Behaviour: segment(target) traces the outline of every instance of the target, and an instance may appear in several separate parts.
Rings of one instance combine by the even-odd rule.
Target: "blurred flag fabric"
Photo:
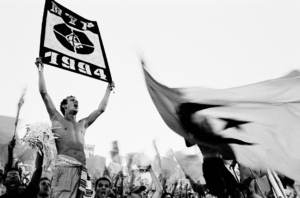
[[[112,151],[110,151],[111,155],[112,161],[116,163],[122,164],[120,155],[119,154],[118,142],[117,141],[113,141],[112,144]]]
[[[136,164],[136,159],[139,154],[140,153],[131,152],[133,153],[128,153],[125,158],[126,159],[126,163],[128,167],[129,170],[131,170],[131,166]]]
[[[12,139],[13,135],[14,135],[15,123],[16,118],[11,117],[7,116],[4,116],[0,115],[0,145],[8,144]],[[16,133],[16,137],[18,141],[18,133]]]
[[[159,152],[156,143],[157,145],[156,140],[153,141],[153,146],[156,154],[155,158],[153,162],[153,167],[154,171],[159,172],[161,173],[163,169],[162,170],[162,166],[160,154]]]
[[[13,134],[14,136],[15,122],[16,118],[11,117],[7,116],[0,115],[0,164],[3,164],[0,166],[5,166],[3,165],[7,162],[8,156],[8,146],[9,142],[12,140]],[[18,135],[18,133],[16,133],[16,138],[17,142],[19,140]],[[21,121],[22,123],[25,121],[19,120],[19,124],[18,124],[19,126]]]
[[[182,168],[178,167],[176,167],[175,180],[181,179],[185,179],[186,178],[185,175],[184,170],[183,172]]]
[[[300,137],[300,79],[299,72],[295,71],[288,75],[281,78],[275,79],[240,87],[225,89],[193,88],[169,88],[157,82],[144,68],[146,84],[151,97],[158,111],[165,122],[173,131],[184,137],[188,145],[192,145],[196,144],[201,145],[208,146],[217,150],[227,159],[236,158],[238,162],[246,166],[255,168],[260,167],[264,168],[268,167],[300,182],[300,147],[298,141]]]
[[[114,179],[110,176],[112,175],[107,167],[105,167],[104,170],[102,177],[106,177],[107,178],[111,181]]]
[[[106,166],[106,158],[98,155],[95,155],[88,158],[87,158],[86,162],[86,166],[88,170],[88,172],[91,176],[91,178],[95,181],[102,176],[103,176]]]
[[[163,178],[169,178],[176,173],[176,168],[178,165],[178,164],[175,160],[174,155],[172,154],[168,156],[168,152],[172,152],[171,149],[168,149],[167,153],[165,155],[161,155],[158,148],[156,141],[155,139],[153,142],[154,149],[156,153],[156,155],[152,163],[153,170],[158,173],[163,173],[161,174],[165,177]]]
[[[110,162],[108,166],[108,167],[110,174],[115,174],[113,175],[118,174],[121,170],[122,172],[123,166],[121,164],[113,162]]]
[[[33,164],[35,163],[35,159],[36,151],[27,145],[23,145],[17,144],[14,149],[14,158],[16,158],[16,160],[23,163],[24,164],[29,164],[27,165]]]
[[[155,158],[153,161],[153,170],[158,173],[162,173],[166,179],[167,178],[168,178],[176,173],[176,168],[178,165],[179,164],[175,161],[166,157],[160,157],[161,166],[160,168],[159,161],[159,157],[157,154]]]
[[[140,168],[144,168],[150,165],[151,165],[151,160],[143,153],[136,153],[132,152],[134,153],[127,153],[126,158],[126,163],[129,171],[131,171],[132,167],[134,166]]]
[[[186,174],[191,177],[195,182],[203,176],[202,167],[203,159],[202,161],[202,156],[199,154],[195,154],[195,146],[193,147],[188,148],[178,151],[174,152],[175,157],[181,168],[184,172]]]

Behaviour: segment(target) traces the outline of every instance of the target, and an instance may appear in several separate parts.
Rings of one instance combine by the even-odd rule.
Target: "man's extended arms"
[[[46,87],[46,85],[43,72],[44,68],[43,64],[41,60],[41,58],[37,58],[36,62],[35,63],[37,66],[39,70],[39,90],[45,104],[49,115],[51,120],[56,113],[57,113],[57,111],[49,95],[48,94]]]
[[[89,115],[86,119],[85,127],[87,128],[102,114],[105,110],[108,103],[109,98],[110,94],[114,87],[114,82],[110,83],[112,84],[108,84],[105,95],[104,96],[97,110],[96,110]]]

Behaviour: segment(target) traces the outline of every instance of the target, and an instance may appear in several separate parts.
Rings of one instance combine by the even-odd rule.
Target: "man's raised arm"
[[[51,120],[53,116],[58,113],[49,95],[48,94],[46,87],[43,71],[44,70],[44,66],[41,60],[41,58],[37,58],[36,62],[34,63],[37,65],[39,72],[39,90],[45,104],[49,115],[50,117]]]
[[[85,127],[87,128],[102,114],[105,110],[108,103],[109,98],[110,94],[114,87],[114,82],[113,82],[109,84],[108,84],[105,95],[104,96],[104,97],[101,102],[98,108],[98,109],[93,112],[86,118]]]

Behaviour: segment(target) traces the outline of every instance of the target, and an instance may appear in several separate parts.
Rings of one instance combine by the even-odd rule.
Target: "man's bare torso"
[[[44,76],[44,66],[41,57],[38,57],[35,63],[38,68],[39,74],[39,91],[45,104],[48,113],[52,122],[52,127],[54,128],[52,131],[53,133],[58,135],[60,137],[56,141],[56,145],[58,153],[64,155],[74,158],[80,162],[85,166],[86,160],[84,150],[84,136],[87,128],[105,111],[108,101],[110,94],[114,87],[114,83],[110,82],[107,87],[105,94],[98,108],[94,111],[86,118],[76,123],[76,115],[78,111],[78,102],[74,96],[70,96],[65,99],[61,102],[60,109],[64,116],[60,115],[56,108],[47,91]]]
[[[52,128],[55,128],[51,131],[59,136],[60,137],[56,139],[56,146],[58,154],[69,156],[74,158],[80,162],[84,165],[85,165],[86,161],[86,159],[84,151],[84,137],[86,130],[84,125],[85,121],[86,120],[82,120],[78,122],[73,123],[70,121],[61,116],[56,116],[56,118],[52,119]]]

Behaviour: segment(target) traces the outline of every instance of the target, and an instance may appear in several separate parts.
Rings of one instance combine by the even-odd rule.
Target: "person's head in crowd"
[[[78,111],[78,103],[77,99],[73,96],[69,96],[62,100],[62,101],[60,105],[60,109],[63,115],[64,115],[65,117],[66,113],[74,115],[76,115]]]
[[[111,183],[109,179],[105,177],[102,177],[98,179],[95,184],[95,198],[101,198],[112,197],[111,193],[112,194],[113,194],[111,190]]]
[[[171,194],[166,192],[162,194],[162,198],[171,198]]]
[[[145,198],[147,197],[147,193],[146,188],[145,186],[139,186],[135,188],[134,188],[131,193],[131,198]]]
[[[50,179],[46,177],[42,177],[40,180],[39,184],[39,188],[38,197],[41,197],[46,198],[50,197],[51,183]]]
[[[7,193],[11,194],[15,194],[19,193],[19,188],[21,184],[21,172],[16,168],[11,168],[5,173],[4,182],[4,186],[6,187]]]

